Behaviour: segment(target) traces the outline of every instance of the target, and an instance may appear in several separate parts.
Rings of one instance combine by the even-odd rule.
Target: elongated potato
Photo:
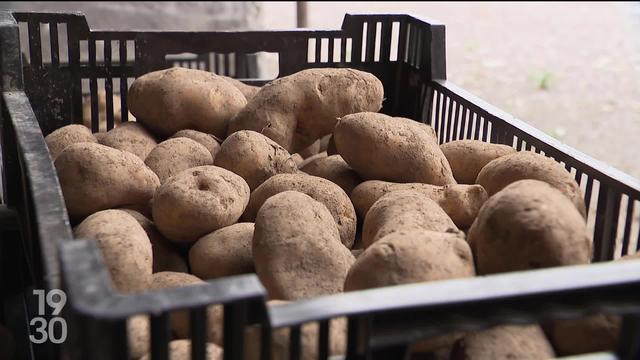
[[[193,274],[203,279],[212,279],[248,273],[252,273],[254,269],[253,259],[251,250],[254,227],[254,223],[239,223],[223,228],[206,235],[198,240],[189,251],[189,262]]]
[[[474,184],[478,174],[484,166],[493,160],[503,156],[517,152],[514,148],[506,145],[494,144],[489,143],[478,140],[457,140],[440,145],[441,149],[451,166],[454,177],[458,183],[465,184]]]
[[[486,330],[467,334],[464,338],[457,342],[453,349],[451,359],[454,360],[483,360],[487,359],[498,360],[512,360],[510,359],[535,360],[549,359],[556,358],[553,349],[538,325],[528,325],[524,326],[514,325],[503,326],[494,327]]]
[[[567,320],[556,320],[551,323],[548,329],[547,334],[559,356],[566,356],[584,354],[607,351],[615,351],[618,344],[619,337],[622,321],[619,316],[598,314],[584,318]]]
[[[225,138],[229,119],[238,113],[246,104],[246,100],[242,92],[222,77],[206,71],[178,67],[151,72],[137,78],[130,87],[128,94],[129,109],[143,125],[156,135],[162,138],[166,138],[183,129],[191,129],[212,134],[220,138]]]
[[[203,284],[203,281],[194,275],[184,273],[168,272],[161,272],[153,274],[151,285],[149,285],[149,290],[158,290]],[[222,345],[223,337],[223,328],[222,324],[223,316],[223,305],[210,305],[207,309],[207,341],[220,345]],[[188,338],[190,335],[190,316],[188,311],[184,310],[172,312],[169,317],[170,324],[172,329],[178,338]]]
[[[227,169],[241,176],[247,183],[252,191],[269,178],[274,175],[284,173],[297,173],[297,167],[287,150],[262,134],[248,130],[244,130],[233,133],[223,142],[215,160],[214,165]]]
[[[341,292],[349,268],[355,260],[349,249],[341,244],[338,229],[330,213],[323,204],[302,193],[294,191],[286,191],[268,198],[257,213],[252,248],[256,271],[261,281],[267,289],[270,299],[295,300]]]
[[[190,340],[174,340],[169,342],[169,360],[191,360],[191,353],[192,353]],[[217,345],[210,343],[206,343],[206,351],[205,360],[223,360],[223,349]],[[146,354],[139,360],[151,360],[151,354]]]
[[[487,164],[480,172],[475,183],[482,185],[490,197],[508,185],[516,181],[526,179],[532,179],[546,182],[558,189],[571,200],[574,205],[585,218],[586,216],[586,209],[580,188],[571,175],[565,168],[554,160],[543,155],[528,151],[524,151],[500,157]]]
[[[468,240],[474,252],[479,274],[487,274],[567,265],[586,264],[591,260],[591,242],[585,221],[570,200],[558,190],[545,182],[534,180],[521,180],[511,184],[487,200],[481,209],[476,220],[468,232]]]
[[[243,217],[244,220],[251,222],[255,220],[258,211],[268,198],[276,194],[286,191],[298,191],[305,194],[322,203],[329,210],[335,221],[338,227],[341,241],[346,247],[351,248],[354,242],[356,230],[356,218],[355,211],[348,197],[339,186],[325,179],[309,175],[302,173],[297,174],[281,174],[273,176],[253,191]]]
[[[45,140],[51,157],[54,161],[66,147],[72,144],[86,142],[97,143],[97,140],[88,128],[81,125],[74,124],[70,125],[64,126],[54,131],[45,137]]]
[[[230,122],[228,134],[241,130],[251,130],[262,133],[292,153],[298,152],[309,146],[319,138],[333,131],[337,118],[352,113],[364,111],[377,111],[381,108],[383,99],[383,87],[381,82],[372,74],[352,69],[317,68],[304,70],[294,74],[277,79],[264,86]]]
[[[334,155],[320,158],[308,163],[300,169],[310,175],[321,177],[326,179],[338,185],[344,190],[346,194],[350,194],[355,187],[363,181],[356,172],[344,161],[340,155]]]
[[[93,143],[77,143],[69,146],[61,153],[55,161],[55,165],[69,215],[72,219],[81,219],[98,211],[127,205],[144,204],[152,197],[160,183],[156,174],[144,164],[142,160],[133,154]]]
[[[205,147],[211,154],[213,160],[216,156],[220,148],[220,139],[219,139],[213,135],[198,131],[194,130],[187,129],[181,130],[175,133],[171,138],[185,137],[195,141],[199,143]]]
[[[443,185],[456,183],[449,164],[433,136],[433,129],[427,125],[404,118],[392,117],[383,114],[363,112],[344,116],[340,119],[335,127],[333,136],[338,152],[351,167],[365,180],[381,180],[405,183],[414,182]]]
[[[416,230],[458,233],[458,229],[451,219],[437,203],[414,190],[402,190],[388,193],[375,202],[367,214],[363,225],[362,244],[365,249],[387,235],[397,232]]]
[[[159,231],[170,240],[179,244],[191,243],[206,234],[236,222],[244,211],[249,199],[249,187],[241,177],[225,169],[213,166],[202,166],[186,170],[168,179],[158,190],[154,196],[152,208],[153,219]]]
[[[74,237],[84,239],[95,239],[101,251],[115,289],[120,292],[135,292],[145,290],[151,282],[152,266],[152,250],[150,241],[144,230],[132,216],[121,210],[104,210],[89,216],[74,229]]]
[[[185,170],[195,167],[209,165],[213,165],[213,159],[209,150],[198,142],[185,137],[180,137],[167,140],[157,145],[148,155],[145,160],[145,164],[155,172],[162,184],[169,178]]]
[[[409,230],[391,233],[369,247],[359,256],[349,272],[344,284],[344,291],[354,291],[396,285],[474,276],[475,272],[472,254],[468,244],[459,234],[420,230]]]
[[[413,190],[434,201],[449,215],[457,227],[465,229],[471,226],[477,215],[481,207],[488,198],[486,191],[479,185],[460,185],[456,184],[452,185],[439,186],[417,183],[409,183],[405,184],[388,182],[375,180],[371,180],[362,183],[352,190],[350,197],[359,219],[364,219],[369,210],[374,203],[383,196],[392,191],[405,190]]]

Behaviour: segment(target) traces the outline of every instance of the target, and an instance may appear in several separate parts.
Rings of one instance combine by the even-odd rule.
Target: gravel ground
[[[449,79],[487,101],[593,157],[640,178],[639,146],[640,134],[640,3],[493,3],[353,2],[347,3],[309,2],[309,28],[339,28],[345,12],[356,13],[412,13],[435,19],[447,26],[447,62]],[[263,25],[266,28],[290,28],[295,26],[295,6],[291,3],[261,3]]]

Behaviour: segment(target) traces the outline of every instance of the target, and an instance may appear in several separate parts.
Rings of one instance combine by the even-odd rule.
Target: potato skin
[[[104,259],[105,264],[110,273],[113,284],[117,291],[125,293],[143,291],[150,285],[152,273],[152,251],[151,244],[144,230],[132,216],[121,210],[103,210],[89,216],[74,229],[74,238],[95,239]]]
[[[174,340],[169,342],[169,360],[191,360],[191,340],[182,339],[184,340]],[[206,360],[223,360],[223,349],[217,345],[212,343],[206,343]],[[140,358],[140,360],[151,360],[151,354],[147,354]]]
[[[100,142],[102,144],[119,150],[131,152],[143,160],[144,160],[157,144],[154,137],[140,124],[135,122],[126,122],[111,130],[101,137]]]
[[[193,245],[189,251],[189,262],[193,274],[203,279],[212,279],[254,272],[253,257],[251,252],[254,229],[254,223],[238,223],[222,228],[202,237]]]
[[[484,166],[493,160],[503,156],[518,152],[512,147],[505,145],[487,143],[479,140],[458,140],[439,145],[442,151],[450,164],[454,177],[459,184],[474,184],[478,174]]]
[[[97,143],[98,141],[88,128],[81,125],[74,124],[68,125],[55,130],[45,137],[45,140],[52,160],[55,160],[66,147],[72,144],[86,142]]]
[[[167,140],[159,144],[150,152],[145,160],[145,164],[157,174],[162,184],[169,178],[185,170],[198,166],[213,165],[213,159],[209,150],[199,143],[186,137],[180,137]]]
[[[69,215],[74,219],[82,219],[91,214],[99,211],[131,204],[145,204],[152,197],[160,183],[156,174],[145,165],[143,161],[134,154],[110,148],[103,145],[91,143],[79,143],[68,146],[56,159],[55,165]]]
[[[269,178],[274,175],[284,173],[297,173],[297,166],[288,151],[267,137],[259,133],[248,130],[244,130],[233,133],[223,142],[215,160],[214,165],[227,169],[241,176],[247,183],[252,191]]]
[[[238,220],[246,207],[249,199],[249,187],[241,177],[225,169],[213,166],[201,166],[186,170],[170,178],[158,189],[153,198],[152,212],[154,222],[159,231],[170,240],[176,243],[191,243],[208,233],[232,224]]]
[[[191,129],[212,134],[220,138],[225,137],[229,119],[239,112],[246,104],[246,100],[242,92],[222,77],[206,71],[178,67],[151,72],[141,76],[134,81],[128,93],[128,99],[129,109],[143,125],[160,138],[165,138],[183,129]]]
[[[382,107],[383,95],[383,84],[372,74],[352,69],[316,68],[303,70],[297,73],[277,79],[263,86],[247,105],[229,124],[228,134],[241,130],[251,130],[262,133],[292,153],[298,152],[309,146],[319,138],[332,132],[338,117],[361,111],[377,111]]]
[[[458,229],[451,219],[437,203],[430,199],[423,196],[418,192],[411,190],[402,190],[388,193],[375,202],[367,214],[363,223],[362,244],[365,249],[384,237],[392,233],[415,230],[459,233]]]
[[[305,167],[309,164],[316,161],[327,157],[327,153],[325,152],[320,152],[320,153],[312,155],[304,159],[298,166],[299,170]]]
[[[170,137],[172,138],[185,137],[195,141],[199,143],[205,147],[211,153],[212,159],[215,159],[216,155],[220,148],[220,140],[213,135],[198,131],[189,129],[180,130]]]
[[[230,83],[239,90],[245,97],[247,101],[251,100],[260,89],[260,87],[246,84],[239,80],[226,76],[221,76],[224,80]]]
[[[619,316],[598,314],[584,318],[567,320],[555,320],[549,326],[547,334],[556,351],[559,356],[566,356],[605,351],[610,351],[615,350],[618,343],[620,330],[622,324],[622,320]]]
[[[451,358],[453,360],[483,360],[487,359],[504,360],[516,359],[531,360],[551,359],[555,357],[554,351],[542,331],[538,325],[532,325],[520,326],[512,325],[504,326],[495,327],[485,330],[467,334],[464,338],[458,341],[454,347]]]
[[[341,292],[345,277],[355,259],[349,250],[341,244],[338,229],[330,213],[325,206],[305,194],[294,191],[286,191],[268,198],[258,212],[256,219],[252,248],[256,271],[261,281],[267,289],[270,299],[295,300]]]
[[[433,137],[433,129],[426,125],[406,118],[392,117],[377,113],[363,112],[344,116],[336,124],[333,135],[338,152],[349,165],[365,180],[381,180],[404,183],[415,182],[437,185],[456,184],[450,165]]]
[[[351,248],[354,242],[356,231],[356,218],[355,211],[346,193],[337,185],[325,179],[301,173],[296,174],[279,174],[270,178],[252,192],[251,196],[243,217],[244,221],[254,221],[256,217],[257,212],[267,199],[274,195],[288,190],[297,191],[305,194],[322,203],[331,213],[338,227],[341,241],[346,247]]]
[[[579,210],[582,215],[586,218],[586,209],[580,188],[571,175],[565,168],[554,160],[543,155],[528,151],[523,151],[497,158],[486,165],[480,172],[475,183],[482,185],[490,197],[508,185],[516,181],[526,179],[532,179],[546,182],[558,189],[573,202],[574,206]]]
[[[338,185],[349,195],[357,185],[363,181],[358,174],[344,161],[340,155],[334,155],[317,159],[300,168],[304,172],[310,175],[321,177],[326,179]]]
[[[142,315],[136,315],[127,319],[128,346],[129,354],[129,359],[138,359],[150,351],[150,328],[148,316]]]
[[[344,291],[354,291],[396,285],[474,276],[475,272],[472,253],[464,238],[458,234],[419,230],[397,231],[384,237],[369,247],[359,256],[349,272],[344,284]]]
[[[545,182],[534,180],[521,180],[511,184],[487,200],[480,211],[476,220],[468,232],[468,240],[476,257],[477,270],[481,274],[490,274],[504,272],[589,263],[591,256],[591,240],[584,220],[571,201],[558,190]]]
[[[441,186],[417,183],[395,183],[375,180],[372,180],[361,183],[352,190],[350,197],[359,219],[364,219],[371,206],[379,199],[390,192],[402,190],[413,190],[434,201],[449,215],[457,227],[465,229],[470,227],[477,215],[481,207],[488,198],[486,191],[479,185],[461,185],[457,184]]]

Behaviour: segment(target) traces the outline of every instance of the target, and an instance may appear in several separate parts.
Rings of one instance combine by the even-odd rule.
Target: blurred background
[[[564,3],[532,2],[528,3],[360,2],[306,2],[306,19],[301,25],[311,28],[339,28],[345,13],[412,13],[437,20],[445,24],[447,29],[447,67],[449,79],[490,103],[497,106],[556,138],[635,177],[640,178],[640,31],[640,2]],[[0,8],[23,10],[72,10],[84,12],[91,27],[97,29],[216,30],[259,29],[289,29],[298,26],[297,2],[1,2]],[[277,74],[275,63],[267,60],[259,63],[263,74]]]

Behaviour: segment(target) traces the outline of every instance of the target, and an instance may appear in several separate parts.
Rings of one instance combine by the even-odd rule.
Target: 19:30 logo
[[[30,342],[37,344],[41,344],[49,341],[55,344],[61,344],[67,339],[67,325],[65,319],[59,316],[67,300],[66,294],[62,290],[56,289],[52,290],[45,294],[45,290],[39,289],[33,290],[34,295],[38,297],[38,317],[31,318],[30,325],[36,332],[30,335]],[[45,304],[52,308],[51,317],[49,321],[44,317],[46,315]]]

